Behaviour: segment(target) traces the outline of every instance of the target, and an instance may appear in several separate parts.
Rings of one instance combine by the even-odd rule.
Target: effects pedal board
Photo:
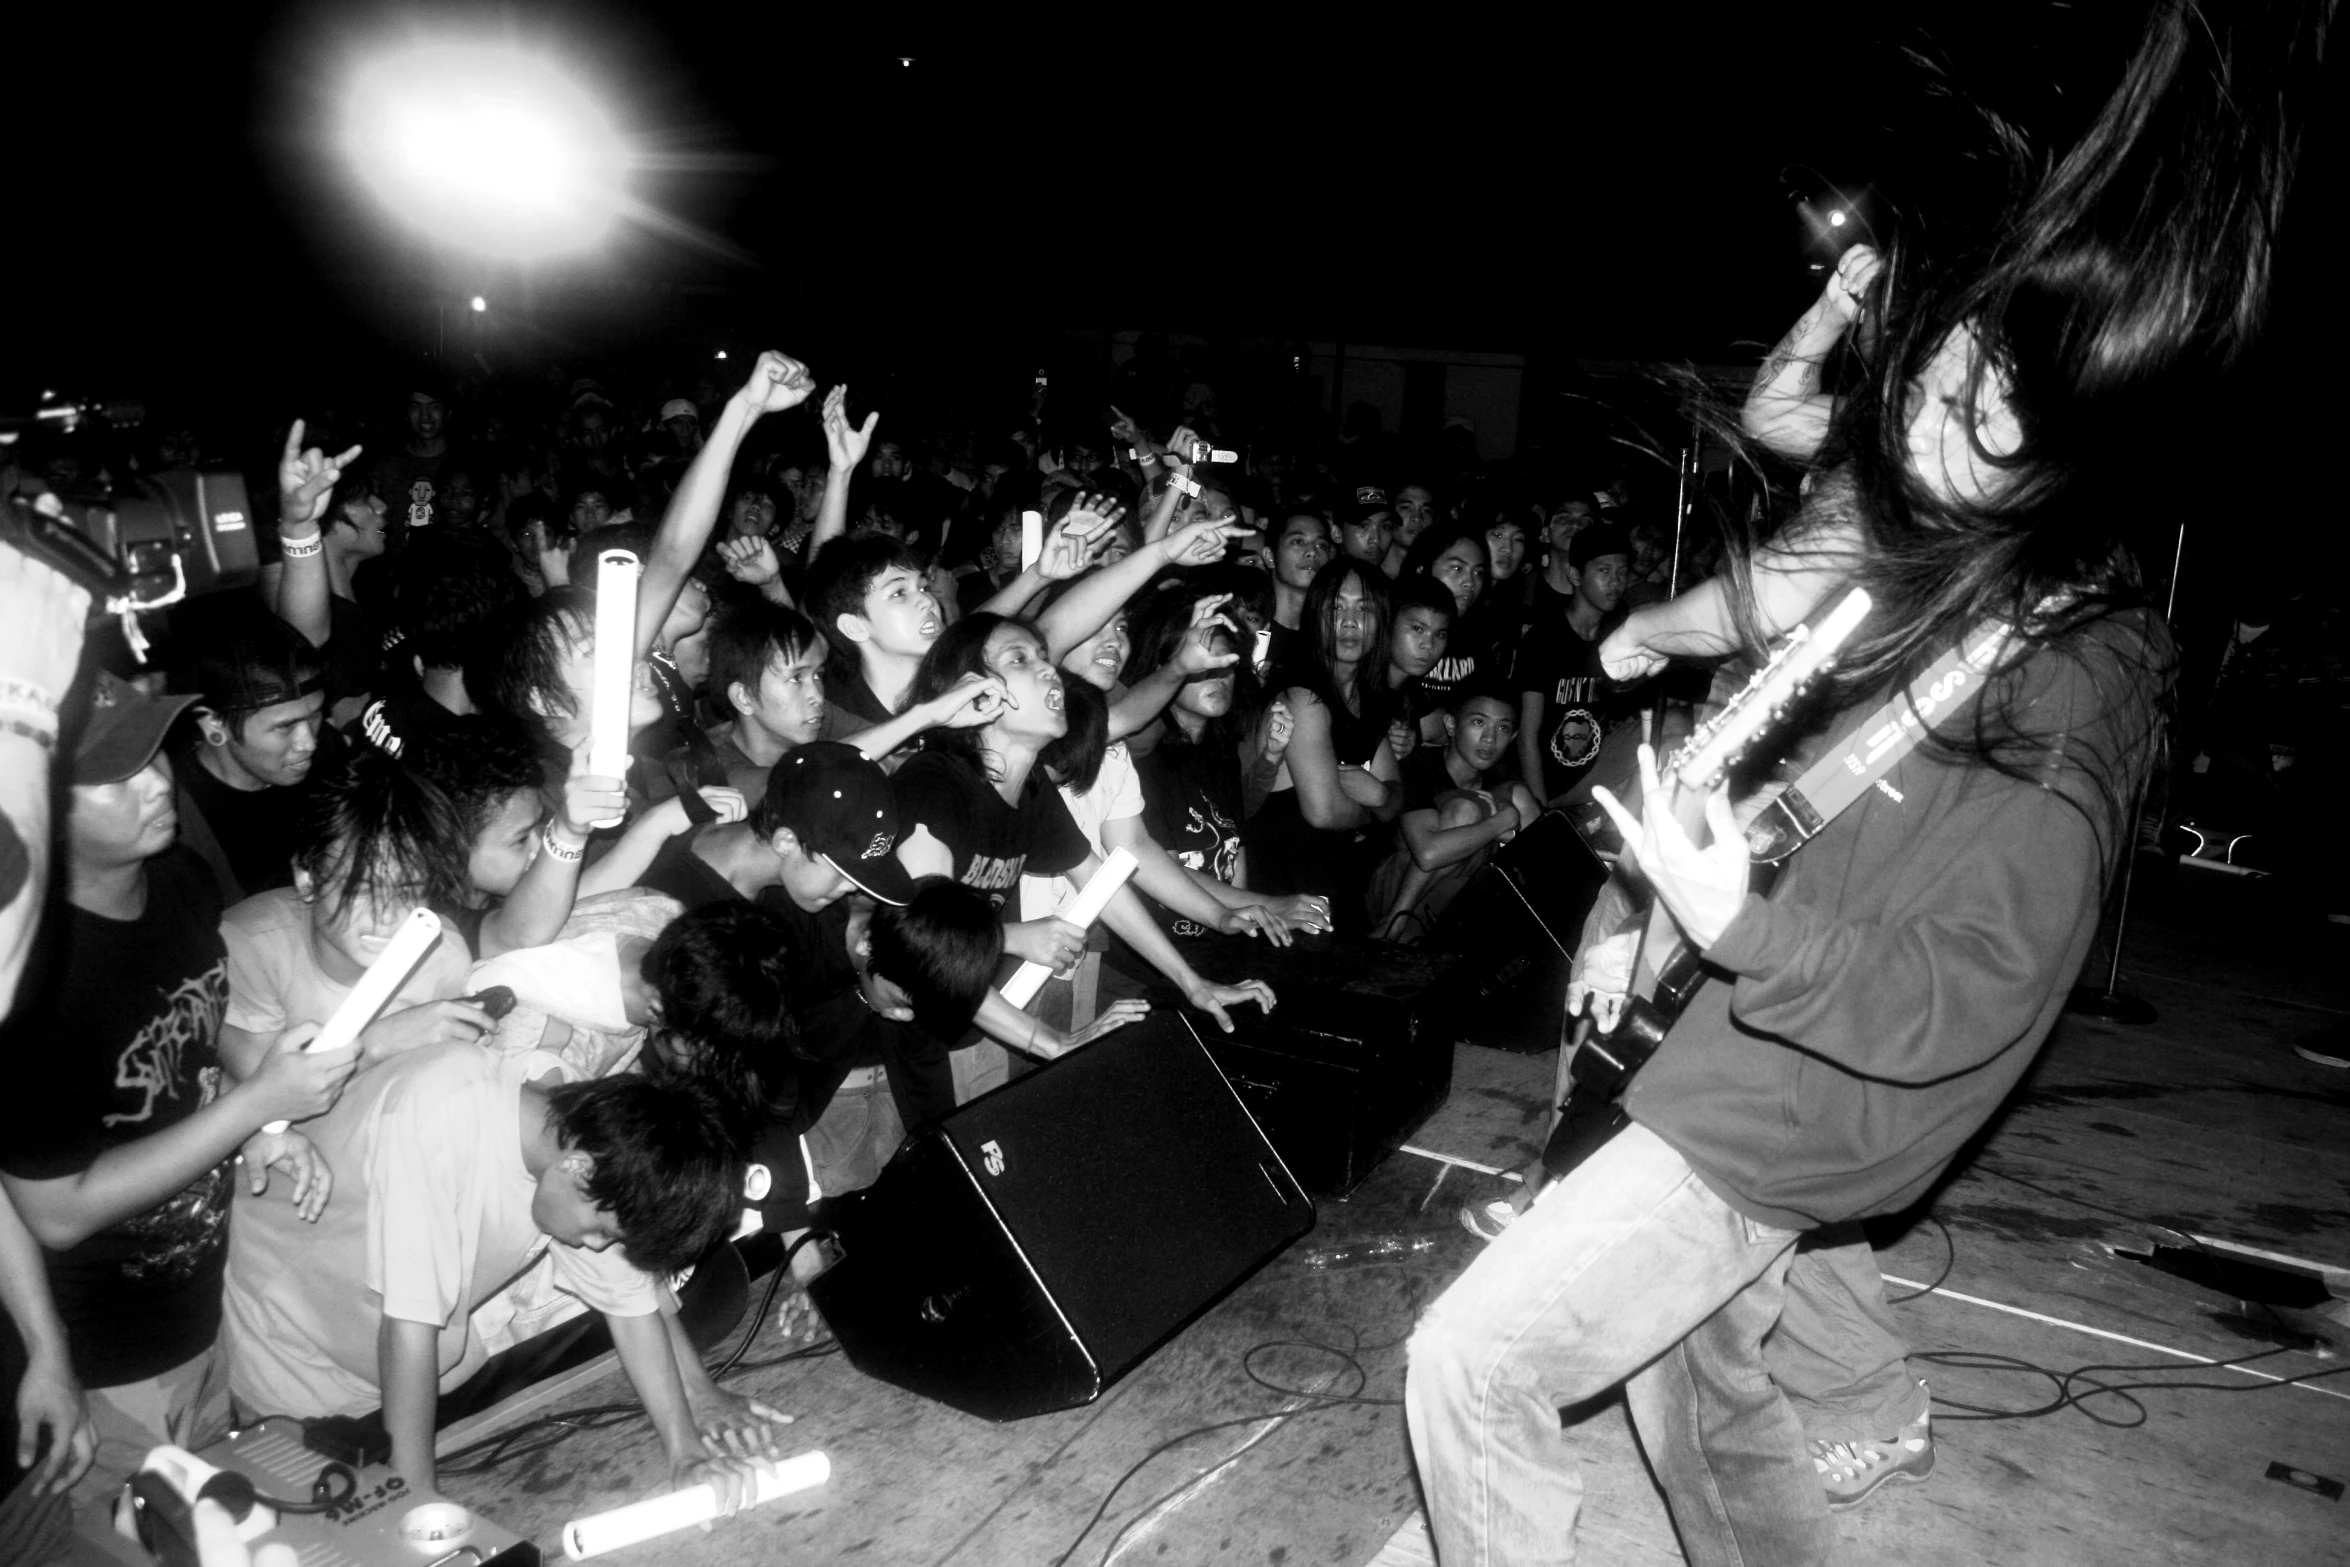
[[[300,1567],[540,1567],[540,1549],[480,1515],[446,1502],[418,1502],[388,1465],[369,1463],[350,1469],[356,1481],[348,1496],[321,1513],[280,1514],[274,1527],[247,1540],[256,1558],[272,1543],[291,1548]],[[288,1501],[310,1501],[314,1483],[331,1460],[305,1446],[298,1422],[275,1418],[206,1447],[197,1457],[219,1469],[243,1474],[261,1495]],[[157,1559],[113,1526],[114,1500],[110,1498],[87,1509],[76,1520],[74,1567],[149,1567]]]

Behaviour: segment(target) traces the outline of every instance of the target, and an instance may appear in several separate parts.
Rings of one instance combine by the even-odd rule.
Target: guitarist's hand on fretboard
[[[1607,788],[1595,788],[1592,795],[1606,809],[1623,837],[1626,853],[1632,856],[1687,940],[1700,951],[1712,946],[1745,904],[1750,869],[1746,842],[1736,827],[1727,784],[1716,787],[1703,803],[1703,821],[1710,834],[1706,847],[1700,849],[1675,813],[1672,791],[1660,786],[1654,749],[1643,743],[1637,752],[1643,795],[1643,815],[1636,819]]]

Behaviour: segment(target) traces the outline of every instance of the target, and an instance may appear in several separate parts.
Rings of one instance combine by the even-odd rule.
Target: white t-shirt
[[[599,1252],[553,1243],[530,1217],[535,1183],[522,1161],[520,1097],[526,1081],[556,1066],[546,1055],[496,1056],[471,1043],[416,1049],[356,1075],[332,1112],[302,1125],[336,1174],[333,1196],[315,1225],[298,1220],[279,1176],[258,1200],[239,1181],[223,1301],[232,1390],[251,1409],[301,1417],[361,1413],[379,1406],[377,1336],[385,1315],[438,1327],[438,1389],[449,1392],[479,1369],[490,1353],[469,1322],[471,1310],[550,1248],[557,1286],[607,1314],[636,1317],[658,1309],[657,1284],[615,1249]]]
[[[1108,851],[1103,842],[1103,826],[1106,821],[1140,816],[1145,806],[1138,775],[1123,741],[1109,744],[1093,789],[1080,793],[1063,786],[1060,791],[1070,813],[1096,856],[1106,856]],[[1065,877],[1024,877],[1020,881],[1022,920],[1033,920],[1053,915],[1076,890]]]
[[[310,910],[290,887],[257,894],[233,906],[222,919],[221,932],[228,951],[230,994],[224,1023],[252,1033],[273,1035],[300,1023],[325,1023],[352,988],[330,979],[318,966],[311,940]],[[472,955],[463,938],[444,921],[444,932],[385,1007],[387,1012],[466,994]]]

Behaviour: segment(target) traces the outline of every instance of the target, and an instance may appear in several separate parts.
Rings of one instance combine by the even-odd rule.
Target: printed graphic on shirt
[[[964,884],[991,894],[991,901],[1000,908],[1008,889],[1017,886],[1026,858],[1024,854],[1012,857],[998,857],[974,854],[961,879]]]
[[[140,1028],[116,1060],[115,1086],[142,1096],[138,1108],[106,1114],[101,1123],[108,1127],[146,1123],[153,1118],[159,1098],[179,1098],[186,1055],[191,1047],[208,1049],[222,1021],[228,990],[225,959],[203,974],[183,980],[164,996],[164,1009]],[[209,1103],[214,1090],[208,1086],[200,1103]],[[216,1077],[218,1069],[205,1066],[203,1073]]]
[[[1604,733],[1595,713],[1587,705],[1598,700],[1604,677],[1595,675],[1561,677],[1556,683],[1553,701],[1562,709],[1548,741],[1549,756],[1562,767],[1583,768],[1598,756]]]
[[[426,527],[431,525],[434,513],[435,487],[430,479],[419,477],[411,485],[409,492],[408,524],[412,527]]]

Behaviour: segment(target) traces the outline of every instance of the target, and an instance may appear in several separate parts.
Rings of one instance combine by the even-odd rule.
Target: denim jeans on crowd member
[[[1432,1306],[1412,1338],[1405,1408],[1439,1560],[1447,1567],[1572,1563],[1582,1490],[1578,1456],[1557,1412],[1630,1380],[1629,1404],[1692,1563],[1790,1564],[1825,1559],[1832,1537],[1824,1496],[1792,1413],[1761,1367],[1759,1344],[1775,1319],[1795,1233],[1747,1220],[1710,1191],[1674,1149],[1636,1124],[1542,1194]]]
[[[1928,1412],[1929,1392],[1908,1368],[1906,1342],[1887,1302],[1875,1252],[1857,1223],[1831,1225],[1806,1234],[1796,1249],[1787,1274],[1784,1304],[1777,1325],[1763,1344],[1763,1361],[1811,1439],[1849,1442],[1892,1437]]]

